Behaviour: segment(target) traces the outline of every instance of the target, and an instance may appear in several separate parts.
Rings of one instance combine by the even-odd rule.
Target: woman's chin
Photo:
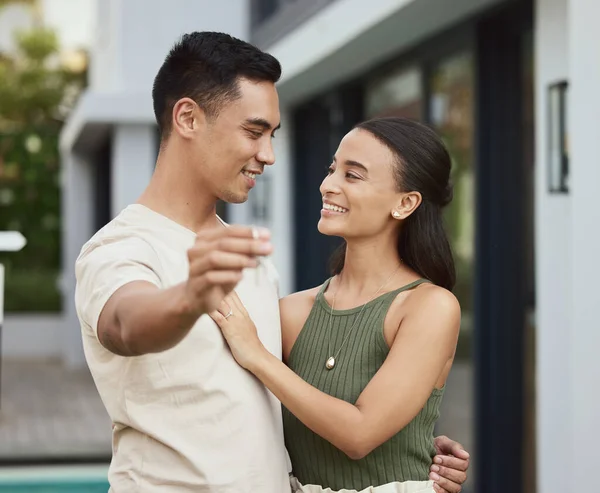
[[[321,218],[318,223],[317,226],[318,231],[322,234],[330,236],[342,236],[342,228],[338,227],[332,223],[331,219],[327,218]]]

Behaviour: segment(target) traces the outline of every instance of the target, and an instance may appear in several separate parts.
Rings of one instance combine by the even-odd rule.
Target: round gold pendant
[[[335,358],[332,356],[328,358],[325,365],[328,370],[331,370],[335,365]]]

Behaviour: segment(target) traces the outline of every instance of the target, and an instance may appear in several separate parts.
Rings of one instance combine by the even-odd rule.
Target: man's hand
[[[270,235],[266,229],[240,226],[230,226],[225,228],[216,228],[200,232],[197,236],[194,246],[188,251],[189,269],[189,278],[186,284],[185,295],[190,312],[199,315],[212,312],[218,308],[223,300],[235,287],[242,278],[243,269],[257,267],[257,261],[256,257],[268,255],[272,252],[272,247],[269,241]]]
[[[462,484],[467,480],[467,470],[469,466],[469,455],[461,444],[452,440],[445,436],[440,436],[435,438],[434,443],[437,455],[433,458],[433,463],[430,469],[430,479],[435,481],[434,486],[435,490],[440,493],[460,493],[462,489]]]

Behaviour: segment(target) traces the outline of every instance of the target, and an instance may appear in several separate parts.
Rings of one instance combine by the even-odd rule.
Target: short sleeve
[[[138,281],[150,282],[160,288],[161,282],[158,273],[160,263],[157,254],[148,243],[138,238],[128,238],[84,247],[75,265],[76,282],[75,297],[76,310],[81,322],[88,326],[96,333],[99,316],[109,298],[121,287],[131,282]]]

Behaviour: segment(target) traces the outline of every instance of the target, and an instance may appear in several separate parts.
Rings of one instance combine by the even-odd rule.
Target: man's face
[[[208,186],[216,198],[231,203],[241,203],[247,200],[249,191],[253,188],[259,175],[263,173],[265,165],[272,165],[275,160],[272,143],[275,131],[279,126],[280,120],[278,96],[274,84],[269,82],[254,82],[241,78],[238,83],[241,97],[232,102],[225,103],[215,118],[207,122],[198,139],[194,139],[194,153],[197,157],[200,168],[201,180]]]

